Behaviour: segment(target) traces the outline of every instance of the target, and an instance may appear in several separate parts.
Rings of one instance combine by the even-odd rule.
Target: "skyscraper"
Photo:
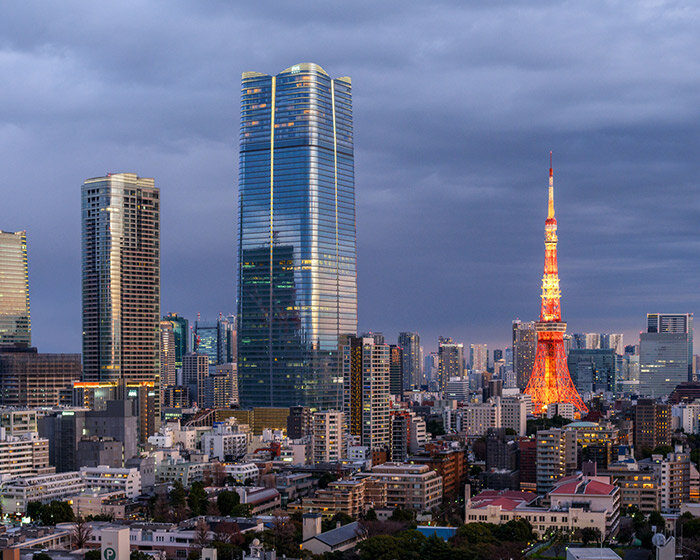
[[[390,394],[396,396],[403,397],[403,382],[404,378],[403,371],[403,354],[401,346],[395,345],[389,345],[390,361]]]
[[[6,346],[28,348],[31,343],[31,335],[26,232],[5,232],[0,229],[0,347]]]
[[[517,386],[523,391],[526,387],[530,377],[534,363],[537,341],[537,335],[534,322],[522,322],[519,320],[514,320],[512,326],[513,358],[513,367],[516,377]]]
[[[130,391],[127,387],[147,388],[147,397],[138,406],[148,417],[141,417],[141,438],[147,438],[151,429],[158,429],[160,414],[159,362],[160,270],[160,232],[159,191],[152,178],[141,178],[131,173],[118,173],[86,180],[82,188],[82,263],[83,381],[117,383],[124,391],[122,398],[140,391]]]
[[[354,169],[351,80],[347,77],[333,79],[316,63],[297,64],[274,76],[253,72],[244,72],[242,82],[239,183],[238,367],[240,398],[243,406],[282,406],[305,405],[319,410],[342,406],[342,378],[339,352],[342,336],[357,332],[356,246],[354,184]]]
[[[160,379],[162,388],[170,386],[176,385],[175,339],[173,323],[167,320],[160,321]]]
[[[475,371],[486,372],[488,368],[488,350],[486,344],[470,344],[470,368]]]
[[[172,324],[173,329],[175,349],[175,364],[176,368],[182,368],[182,357],[189,352],[189,324],[188,320],[180,316],[176,313],[170,313],[162,319],[168,321]]]
[[[447,389],[447,383],[451,377],[463,377],[464,373],[464,353],[463,344],[457,344],[449,337],[439,337],[438,357],[439,361],[438,366],[438,378],[439,390],[443,392]]]
[[[416,332],[400,332],[398,339],[398,344],[402,350],[404,383],[403,387],[405,391],[412,388],[419,388],[422,383],[422,372],[420,354],[420,335]]]
[[[669,395],[679,383],[692,380],[693,314],[663,314],[655,313],[647,315],[647,332],[640,333],[640,347],[639,351],[640,373],[640,380],[639,391],[641,395],[657,398]]]

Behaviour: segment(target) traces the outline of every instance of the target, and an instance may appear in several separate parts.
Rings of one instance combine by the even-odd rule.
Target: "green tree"
[[[663,532],[665,529],[666,522],[663,516],[658,511],[654,511],[649,514],[649,524],[656,527],[657,532]]]
[[[330,472],[325,472],[318,478],[318,488],[323,489],[327,488],[328,484],[335,481],[337,479],[336,475]]]
[[[377,521],[377,516],[376,512],[374,508],[370,508],[366,513],[364,517],[365,521]]]
[[[27,503],[26,516],[35,521],[39,520],[41,511],[43,506],[42,502],[36,501],[31,501]]]
[[[652,454],[659,454],[665,456],[673,452],[673,448],[669,445],[662,444],[653,449]]]
[[[584,546],[586,546],[592,542],[599,542],[601,536],[600,532],[597,528],[589,527],[584,527],[581,531],[581,539]]]
[[[393,521],[397,521],[401,522],[412,523],[415,519],[415,511],[398,507],[393,510],[392,514],[389,519]]]
[[[41,552],[33,554],[32,559],[33,560],[52,560],[51,556],[48,554],[44,552]]]
[[[58,501],[54,500],[48,504],[43,504],[39,513],[39,517],[43,525],[55,525],[58,523],[69,522],[74,521],[75,517],[71,505],[67,502]]]
[[[208,495],[202,482],[196,481],[191,486],[187,500],[190,509],[193,515],[198,516],[206,514],[208,506]]]
[[[441,538],[434,534],[428,537],[421,548],[420,558],[423,560],[452,560],[454,553],[451,546]]]
[[[169,495],[170,506],[174,509],[186,505],[186,498],[187,494],[181,482],[176,480]]]
[[[356,548],[356,552],[358,553],[360,560],[398,560],[401,556],[402,550],[398,539],[390,535],[377,535],[360,542]]]
[[[217,506],[222,516],[229,516],[238,517],[247,516],[249,508],[246,504],[241,504],[239,495],[236,491],[222,490],[217,497]]]
[[[130,552],[130,560],[151,560],[152,557],[145,553],[137,550],[135,550]]]
[[[494,526],[487,523],[468,523],[458,528],[454,538],[455,543],[460,545],[467,544],[474,545],[482,543],[495,543],[496,539],[493,534],[492,529]]]
[[[94,549],[96,550],[91,550],[85,553],[84,558],[84,560],[101,560],[101,550],[99,549]]]

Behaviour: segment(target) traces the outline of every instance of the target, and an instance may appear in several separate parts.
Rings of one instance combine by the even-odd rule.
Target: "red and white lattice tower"
[[[545,259],[542,286],[540,320],[536,323],[537,345],[534,366],[525,393],[532,396],[532,410],[534,414],[544,414],[551,403],[569,403],[574,405],[580,413],[587,413],[588,410],[573,383],[568,369],[566,355],[563,342],[563,336],[566,330],[566,323],[561,321],[560,294],[557,258],[557,225],[554,209],[553,171],[550,152],[549,187],[549,197],[548,214],[545,224]]]

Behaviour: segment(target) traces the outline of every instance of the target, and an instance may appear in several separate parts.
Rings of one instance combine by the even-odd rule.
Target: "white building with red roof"
[[[504,524],[511,520],[525,519],[532,525],[533,531],[541,537],[553,530],[573,531],[587,527],[596,528],[606,537],[615,536],[619,527],[619,517],[620,497],[619,488],[611,484],[608,477],[586,477],[579,474],[561,479],[544,500],[550,504],[548,508],[538,504],[538,495],[528,492],[486,490],[468,500],[465,509],[465,522],[483,522],[497,524]]]

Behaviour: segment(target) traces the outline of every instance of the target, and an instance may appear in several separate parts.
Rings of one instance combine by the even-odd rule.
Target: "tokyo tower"
[[[534,367],[525,392],[532,396],[532,414],[544,414],[551,403],[569,403],[574,405],[581,414],[589,412],[573,383],[568,369],[563,339],[567,324],[561,321],[560,294],[557,258],[557,223],[555,219],[552,156],[550,151],[548,215],[545,224],[545,252],[544,273],[542,281],[541,308],[540,320],[536,323],[537,343]]]

